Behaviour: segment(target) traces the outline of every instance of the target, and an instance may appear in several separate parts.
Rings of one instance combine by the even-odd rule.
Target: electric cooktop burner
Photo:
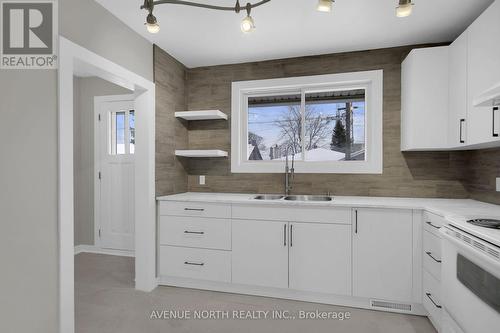
[[[500,229],[500,220],[492,219],[473,219],[466,221],[469,223],[477,226],[495,229]]]

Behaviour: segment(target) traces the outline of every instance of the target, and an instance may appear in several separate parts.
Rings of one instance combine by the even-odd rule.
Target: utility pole
[[[346,141],[345,156],[345,160],[350,160],[351,158],[351,134],[352,114],[352,102],[347,102],[346,105]]]
[[[345,123],[346,137],[345,156],[345,160],[350,160],[351,158],[352,143],[353,139],[352,140],[353,134],[352,136],[353,130],[353,112],[354,108],[353,106],[353,102],[346,102],[345,104],[345,108],[340,108],[337,110],[345,110]]]

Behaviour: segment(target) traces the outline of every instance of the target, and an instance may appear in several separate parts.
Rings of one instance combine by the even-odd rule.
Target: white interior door
[[[135,124],[134,101],[114,101],[112,102],[102,102],[99,115],[100,181],[100,224],[99,235],[101,248],[134,251],[134,217],[135,197],[134,180]]]

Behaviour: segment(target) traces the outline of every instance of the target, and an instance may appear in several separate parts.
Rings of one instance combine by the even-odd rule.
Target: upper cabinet
[[[449,47],[442,47],[422,48],[412,50],[402,64],[402,93],[401,98],[402,114],[401,123],[402,129],[401,150],[431,150],[448,148],[448,112],[449,107],[448,94],[448,65]]]
[[[500,1],[495,1],[468,29],[468,78],[467,83],[468,94],[469,144],[474,145],[480,145],[495,146],[500,140],[499,134],[500,130],[500,116],[497,109],[490,106],[474,106],[477,102],[478,98],[487,91],[500,83],[500,44],[498,41],[500,34]]]
[[[467,91],[467,46],[468,32],[466,31],[449,46],[449,99],[448,122],[448,144],[450,148],[455,148],[463,146],[467,144],[467,108],[468,104]]]
[[[432,150],[475,149],[500,146],[500,113],[494,101],[500,101],[500,45],[497,41],[500,34],[500,0],[497,0],[461,35],[449,47],[437,47],[412,50],[402,65],[402,117],[401,150]],[[494,96],[497,90],[499,96]]]

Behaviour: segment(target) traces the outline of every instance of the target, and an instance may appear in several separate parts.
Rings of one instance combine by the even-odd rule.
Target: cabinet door
[[[288,288],[288,222],[282,222],[260,221],[254,220],[232,220],[232,282],[239,284],[253,285],[282,288]]]
[[[401,150],[425,150],[444,149],[448,148],[448,131],[449,87],[449,75],[448,71],[449,53],[448,47],[431,47],[412,50],[402,64],[401,83]]]
[[[449,144],[450,148],[460,147],[466,144],[467,108],[467,31],[460,36],[450,45],[449,54],[449,126],[448,130],[449,138]]]
[[[353,242],[353,295],[355,296],[397,301],[412,301],[412,266],[413,259],[412,210],[384,209],[358,209],[354,211]]]
[[[351,225],[304,223],[290,223],[290,242],[289,254],[290,260],[289,272],[290,289],[327,293],[342,295],[351,295]]]
[[[468,28],[468,132],[470,144],[476,145],[500,140],[500,136],[495,136],[499,132],[500,115],[490,107],[473,107],[474,100],[479,95],[500,82],[500,43],[497,42],[500,35],[500,1],[496,1]]]

